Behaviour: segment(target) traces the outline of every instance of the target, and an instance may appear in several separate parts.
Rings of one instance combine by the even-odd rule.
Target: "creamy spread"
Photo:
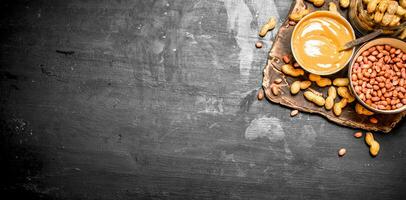
[[[352,49],[339,52],[339,49],[345,45],[348,42],[354,39],[353,31],[343,19],[335,14],[327,12],[316,12],[301,21],[297,26],[292,36],[293,51],[296,59],[304,68],[311,72],[323,75],[324,74],[331,74],[343,68],[352,55]]]

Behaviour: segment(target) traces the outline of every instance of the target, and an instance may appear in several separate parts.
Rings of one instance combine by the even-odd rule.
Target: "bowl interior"
[[[380,38],[376,39],[366,43],[359,48],[353,57],[349,66],[348,71],[348,75],[350,82],[350,87],[351,91],[356,98],[363,106],[376,113],[387,114],[393,114],[405,111],[406,109],[406,105],[398,109],[394,110],[380,110],[370,106],[360,99],[357,93],[355,92],[353,82],[351,77],[352,73],[352,68],[355,62],[357,57],[363,52],[371,47],[378,45],[384,45],[386,44],[396,48],[398,48],[405,52],[406,52],[406,43],[400,40],[393,38]]]
[[[351,34],[351,38],[355,39],[355,33],[351,25],[345,18],[338,14],[328,11],[316,11],[307,15],[302,19],[299,22],[294,28],[293,32],[292,33],[292,38],[294,38],[297,33],[297,30],[301,25],[304,22],[308,19],[313,17],[314,15],[318,15],[323,14],[323,16],[334,18],[339,18],[344,24],[344,25],[348,30]],[[292,53],[295,58],[296,62],[305,70],[310,73],[316,74],[319,75],[330,75],[335,73],[345,68],[350,61],[353,56],[355,51],[355,47],[351,49],[351,56],[349,56],[344,65],[341,66],[341,67],[331,71],[327,71],[323,72],[324,71],[318,71],[314,70],[308,66],[307,65],[306,63],[302,63],[300,58],[299,60],[295,52],[295,48],[304,48],[302,47],[295,47],[293,43],[294,39],[291,39],[291,49]]]

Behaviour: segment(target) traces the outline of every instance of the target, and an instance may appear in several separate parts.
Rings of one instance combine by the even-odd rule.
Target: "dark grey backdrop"
[[[18,197],[72,199],[392,199],[406,197],[406,127],[404,121],[389,135],[375,135],[381,146],[379,157],[371,158],[363,141],[352,137],[354,130],[332,124],[318,116],[300,113],[295,119],[288,116],[291,110],[265,101],[258,102],[255,97],[261,78],[261,74],[275,30],[264,39],[265,48],[258,50],[254,47],[259,27],[270,16],[276,16],[281,24],[290,6],[291,1],[247,0],[191,0],[187,1],[119,0],[22,0],[14,1],[8,0],[1,3],[0,20],[1,42],[0,46],[1,120],[1,191]],[[347,148],[347,156],[337,158],[337,150],[341,147]]]

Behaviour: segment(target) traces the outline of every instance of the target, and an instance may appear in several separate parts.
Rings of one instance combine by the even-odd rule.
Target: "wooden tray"
[[[267,99],[275,103],[305,112],[320,114],[329,120],[338,124],[355,128],[364,129],[370,131],[375,131],[390,132],[396,125],[406,114],[406,112],[392,115],[388,115],[376,114],[372,116],[379,120],[377,124],[373,124],[369,122],[369,116],[358,115],[355,111],[355,105],[356,101],[348,105],[343,109],[343,113],[338,117],[334,115],[332,111],[328,111],[323,107],[319,107],[306,100],[303,95],[303,91],[296,95],[291,95],[289,87],[292,82],[301,79],[304,77],[296,78],[286,76],[279,70],[284,63],[281,59],[284,55],[288,55],[293,58],[290,46],[290,42],[291,36],[294,26],[289,26],[289,21],[288,17],[278,31],[273,44],[269,53],[268,60],[263,72],[263,80],[262,85]],[[321,10],[328,10],[328,2],[335,2],[340,13],[348,19],[347,15],[348,9],[344,10],[340,9],[338,1],[330,0],[326,0],[325,4],[320,8],[316,8],[310,3],[303,0],[297,0],[293,2],[289,13],[296,9],[306,6],[310,11]],[[277,96],[273,95],[270,86],[273,81],[278,78],[280,78],[284,81],[280,84],[281,93]],[[331,76],[326,76],[332,80],[337,77],[347,77],[347,67],[345,69]],[[325,97],[329,87],[320,88],[313,83],[310,88],[323,93]],[[309,75],[306,72],[306,77]],[[338,101],[339,97],[335,99]]]

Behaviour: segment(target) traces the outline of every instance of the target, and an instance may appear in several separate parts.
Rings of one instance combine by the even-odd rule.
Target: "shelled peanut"
[[[283,80],[280,78],[276,78],[270,86],[270,93],[271,91],[274,96],[278,96],[280,93],[280,82],[281,84]]]
[[[258,91],[257,95],[257,99],[261,101],[262,99],[263,101],[264,95],[264,91],[261,87]]]
[[[361,100],[371,107],[382,110],[393,110],[398,109],[406,105],[406,53],[400,49],[392,47],[388,45],[377,45],[379,46],[374,46],[364,51],[361,55],[356,58],[356,62],[352,67],[351,77],[355,92]]]
[[[273,95],[278,96],[280,93],[280,87],[274,84],[271,84],[270,89],[271,87],[271,91]]]

